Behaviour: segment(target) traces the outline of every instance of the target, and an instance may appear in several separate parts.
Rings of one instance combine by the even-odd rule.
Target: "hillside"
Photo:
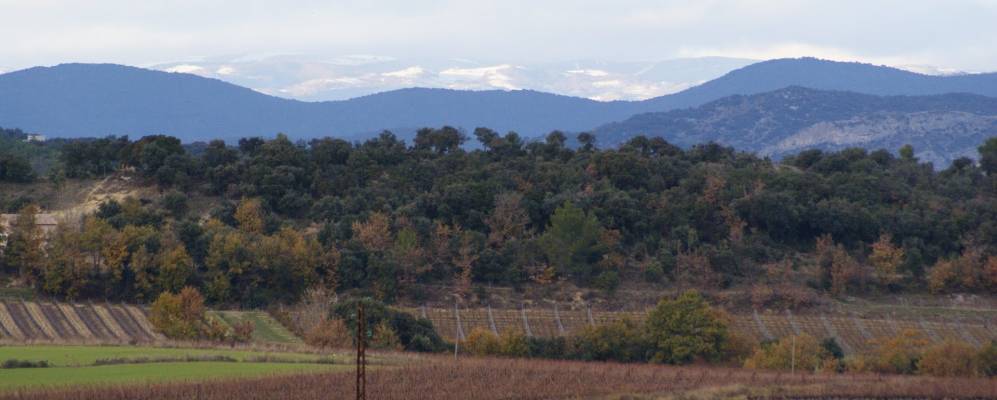
[[[599,142],[605,145],[617,145],[638,134],[661,137],[675,144],[686,147],[711,141],[777,158],[809,149],[838,150],[849,147],[896,150],[911,143],[920,159],[947,166],[956,157],[976,157],[976,147],[988,138],[997,134],[997,99],[975,95],[955,94],[924,96],[877,96],[850,92],[817,90],[799,87],[790,87],[756,95],[727,97],[695,108],[637,115],[624,121],[605,125],[595,129]]]
[[[297,140],[325,136],[364,139],[388,128],[408,139],[417,127],[449,125],[469,130],[485,125],[500,132],[515,131],[532,138],[555,130],[580,131],[638,114],[691,107],[732,95],[750,95],[795,85],[828,90],[843,90],[880,95],[923,95],[962,92],[997,97],[997,73],[939,77],[922,75],[887,67],[806,59],[786,59],[756,63],[682,92],[641,101],[604,102],[527,90],[507,91],[490,90],[478,91],[415,88],[396,90],[342,101],[306,102],[278,98],[215,79],[108,64],[65,64],[53,67],[38,67],[0,75],[0,126],[15,127],[56,137],[168,134],[187,142],[286,133]]]

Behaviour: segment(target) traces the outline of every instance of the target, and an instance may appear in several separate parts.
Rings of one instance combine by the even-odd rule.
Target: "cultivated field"
[[[135,343],[160,341],[166,339],[152,329],[144,309],[133,305],[93,304],[77,304],[46,302],[2,300],[0,304],[0,338],[9,341],[29,341],[33,340],[48,341],[80,341],[125,342]]]
[[[71,385],[144,384],[155,382],[205,380],[226,378],[268,376],[278,374],[296,374],[345,370],[350,368],[351,357],[343,355],[256,351],[252,350],[218,349],[163,348],[130,346],[34,346],[0,346],[0,360],[45,361],[49,366],[45,368],[17,368],[0,370],[0,391],[20,391]]]
[[[899,318],[866,318],[844,315],[797,315],[787,311],[780,313],[731,314],[731,325],[733,330],[759,341],[775,339],[793,334],[806,333],[817,338],[835,338],[847,355],[868,350],[870,340],[880,337],[893,336],[906,329],[914,329],[933,342],[952,339],[979,346],[997,338],[997,322],[987,316],[972,320],[966,319],[925,318],[921,319]],[[430,319],[439,333],[448,340],[460,339],[476,328],[499,332],[510,329],[522,331],[531,336],[546,336],[569,335],[587,326],[628,318],[641,321],[646,314],[638,312],[614,312],[589,310],[540,309],[441,308],[419,307],[406,309],[411,313]]]
[[[76,304],[5,299],[0,301],[0,342],[14,343],[35,342],[80,343],[157,343],[167,340],[154,330],[148,318],[146,309],[134,305],[99,303]],[[301,340],[266,313],[261,311],[208,311],[209,315],[228,325],[247,320],[254,325],[253,343],[300,344]]]
[[[428,357],[420,364],[375,370],[368,374],[368,398],[383,400],[421,398],[444,399],[538,399],[561,398],[687,398],[813,398],[817,399],[902,398],[968,399],[997,397],[997,380],[975,379],[950,379],[915,377],[889,377],[870,375],[829,375],[795,374],[716,368],[676,367],[642,364],[624,364],[512,359],[462,359],[457,361],[444,357]],[[75,399],[195,399],[208,400],[237,398],[251,400],[290,399],[345,399],[354,397],[354,375],[349,372],[328,373],[205,382],[155,384],[145,386],[81,388],[0,394],[0,399],[48,400]]]

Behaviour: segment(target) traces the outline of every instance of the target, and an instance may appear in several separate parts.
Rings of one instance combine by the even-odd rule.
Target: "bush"
[[[501,333],[499,337],[500,341],[500,351],[502,355],[513,357],[525,357],[529,355],[530,349],[528,338],[521,332],[517,330],[508,330]]]
[[[759,347],[759,343],[751,337],[737,332],[729,332],[727,339],[723,344],[721,357],[723,361],[732,365],[741,366],[755,351]]]
[[[492,356],[501,354],[501,344],[499,336],[488,330],[481,328],[474,328],[466,338],[466,340],[462,343],[464,351],[469,354],[477,356]]]
[[[948,340],[930,347],[926,350],[918,363],[918,373],[923,375],[942,376],[960,376],[965,377],[976,376],[979,371],[977,350],[970,345],[962,342]]]
[[[629,320],[623,320],[615,322],[585,328],[572,339],[572,356],[577,359],[586,360],[606,361],[611,360],[625,362],[646,361],[653,350],[652,345],[644,334],[641,325]]]
[[[326,319],[313,326],[305,333],[303,338],[306,344],[317,347],[324,348],[350,348],[353,344],[353,336],[343,321],[339,319]]]
[[[0,368],[5,369],[28,368],[46,368],[50,366],[48,362],[44,360],[37,361],[25,360],[11,359],[7,359],[1,365],[0,363]]]
[[[255,330],[254,324],[248,320],[244,320],[233,324],[233,328],[232,335],[234,341],[242,343],[249,342],[252,338],[253,334]]]
[[[784,337],[776,342],[764,345],[753,353],[744,363],[745,368],[754,369],[794,370],[801,371],[818,371],[833,366],[835,359],[822,345],[818,340],[807,334]]]
[[[997,341],[991,341],[989,344],[981,349],[977,356],[977,365],[979,366],[980,372],[983,376],[993,377],[997,376]]]
[[[699,359],[714,360],[720,357],[723,345],[727,338],[727,328],[718,311],[714,310],[696,291],[688,291],[675,300],[663,300],[649,313],[645,326],[645,332],[652,348],[651,362],[683,364]]]
[[[917,371],[917,366],[922,354],[923,348],[929,344],[917,330],[907,329],[895,337],[875,340],[873,341],[874,347],[867,355],[854,358],[848,363],[848,369],[854,371],[865,371],[898,374],[912,374]]]
[[[567,339],[563,337],[532,337],[527,339],[530,357],[553,359],[564,359],[569,357],[569,343]]]
[[[388,321],[383,320],[374,328],[370,343],[371,347],[376,349],[393,350],[399,351],[404,349],[397,334],[388,322]]]

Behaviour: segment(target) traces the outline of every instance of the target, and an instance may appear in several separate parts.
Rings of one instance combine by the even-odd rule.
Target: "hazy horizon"
[[[519,1],[434,1],[413,3],[394,0],[323,2],[310,1],[270,2],[183,1],[159,4],[105,0],[83,3],[51,1],[29,2],[0,0],[6,17],[0,35],[9,39],[0,48],[0,72],[71,62],[120,64],[189,73],[218,78],[269,94],[303,100],[335,100],[405,87],[441,87],[459,89],[530,89],[600,100],[638,100],[675,92],[713,78],[752,61],[805,56],[838,61],[856,61],[933,74],[997,71],[997,53],[988,50],[997,35],[997,1],[963,0],[942,3],[898,1],[863,2],[771,1],[663,1],[629,0],[613,3],[560,0],[538,3]],[[704,57],[741,61],[660,66],[656,63]],[[961,29],[940,29],[956,22]]]

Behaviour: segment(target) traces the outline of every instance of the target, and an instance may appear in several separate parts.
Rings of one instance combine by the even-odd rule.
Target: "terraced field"
[[[247,321],[251,322],[254,326],[253,341],[263,343],[273,343],[296,344],[302,343],[302,340],[266,313],[261,311],[209,311],[209,315],[217,318],[224,323],[231,326],[238,322]]]
[[[865,351],[871,347],[870,340],[880,337],[893,336],[906,329],[914,329],[933,342],[952,339],[978,345],[997,339],[997,322],[990,318],[949,320],[940,318],[915,319],[862,318],[845,315],[796,315],[788,311],[781,313],[759,313],[732,315],[731,325],[734,330],[760,341],[775,339],[794,334],[805,333],[818,338],[835,338],[847,355]],[[586,326],[628,318],[641,321],[645,315],[638,312],[612,312],[587,310],[540,309],[440,308],[419,307],[406,309],[413,314],[430,319],[439,333],[448,340],[462,339],[474,329],[478,328],[499,332],[510,329],[519,330],[531,336],[548,336],[569,335]]]
[[[165,340],[163,336],[155,331],[148,319],[145,309],[134,305],[116,304],[76,304],[2,299],[0,303],[0,339],[10,342],[49,341],[131,343],[152,343]],[[261,311],[208,311],[210,315],[229,325],[246,319],[254,325],[253,342],[264,343],[298,344],[302,341],[266,313]]]
[[[24,341],[43,340],[127,342],[152,342],[166,339],[153,330],[144,310],[134,305],[114,304],[77,304],[8,300],[2,300],[0,304],[0,338],[12,341]]]

